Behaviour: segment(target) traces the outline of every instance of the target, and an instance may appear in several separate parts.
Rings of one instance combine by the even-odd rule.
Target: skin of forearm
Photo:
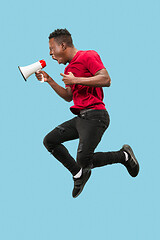
[[[76,84],[88,86],[99,87],[109,87],[111,83],[111,80],[109,76],[107,77],[102,75],[98,75],[96,76],[85,78],[81,77],[77,78],[76,76]]]
[[[52,88],[60,97],[69,102],[70,100],[70,96],[68,94],[66,89],[62,87],[58,84],[50,77],[47,82],[48,82],[48,83]]]

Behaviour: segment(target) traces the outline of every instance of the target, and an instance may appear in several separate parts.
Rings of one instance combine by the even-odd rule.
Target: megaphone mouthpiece
[[[46,65],[46,64],[45,60],[41,60],[39,61],[43,69]]]

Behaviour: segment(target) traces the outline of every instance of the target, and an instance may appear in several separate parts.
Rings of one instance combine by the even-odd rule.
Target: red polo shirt
[[[103,101],[103,92],[102,87],[93,87],[74,84],[75,85],[67,85],[71,87],[73,96],[73,100],[74,104],[70,109],[74,114],[79,114],[79,111],[83,109],[106,109],[104,104]],[[89,51],[78,51],[71,61],[67,66],[65,69],[64,73],[67,74],[71,71],[73,73],[75,77],[90,77],[94,76],[96,72],[104,68],[105,68],[102,62],[98,53],[92,50],[87,50]]]

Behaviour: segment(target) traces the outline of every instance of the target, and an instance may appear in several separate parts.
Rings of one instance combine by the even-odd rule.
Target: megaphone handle
[[[44,83],[44,78],[43,74],[41,74],[42,76],[42,80],[39,82]],[[36,71],[39,72],[41,70]]]
[[[39,82],[44,83],[44,78],[43,74],[41,74],[42,76],[42,80]]]

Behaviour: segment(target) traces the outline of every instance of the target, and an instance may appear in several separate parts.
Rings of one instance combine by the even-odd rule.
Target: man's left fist
[[[66,85],[71,85],[76,84],[76,78],[73,74],[72,72],[68,72],[70,73],[68,75],[61,73],[59,74],[63,77],[62,80]]]

